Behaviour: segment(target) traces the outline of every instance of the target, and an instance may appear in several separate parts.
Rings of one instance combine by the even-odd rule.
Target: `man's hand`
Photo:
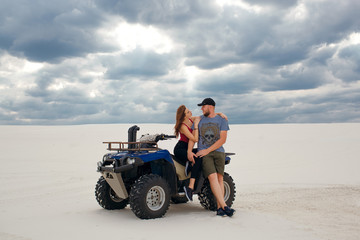
[[[196,154],[197,157],[203,157],[207,155],[207,153],[208,155],[210,151],[208,149],[205,149],[198,151]]]
[[[194,165],[195,162],[194,157],[196,157],[196,155],[192,152],[188,152],[187,156],[189,161],[193,163]]]

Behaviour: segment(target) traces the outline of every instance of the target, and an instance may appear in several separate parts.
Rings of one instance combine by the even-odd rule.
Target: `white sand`
[[[234,178],[237,188],[237,197],[233,206],[237,211],[233,218],[219,218],[212,212],[203,209],[197,200],[188,204],[171,205],[164,218],[152,220],[139,220],[128,207],[122,210],[110,211],[102,209],[97,203],[94,196],[94,187],[100,174],[96,172],[96,162],[101,160],[107,148],[101,141],[126,141],[129,124],[113,125],[51,126],[0,126],[0,141],[1,145],[0,158],[0,240],[23,239],[44,240],[87,239],[186,239],[183,233],[188,231],[188,236],[207,239],[277,239],[340,239],[344,240],[359,239],[360,233],[360,123],[348,124],[240,125],[232,125],[225,147],[227,151],[236,153],[226,171]],[[151,133],[163,133],[172,134],[172,125],[137,124],[142,128],[138,134]],[[172,150],[176,141],[160,142],[160,147]]]

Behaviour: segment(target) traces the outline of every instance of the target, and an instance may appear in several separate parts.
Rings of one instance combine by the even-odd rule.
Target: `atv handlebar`
[[[172,138],[176,138],[176,137],[175,135],[171,135],[161,134],[157,136],[156,137],[155,142],[158,142],[160,140],[167,140]]]

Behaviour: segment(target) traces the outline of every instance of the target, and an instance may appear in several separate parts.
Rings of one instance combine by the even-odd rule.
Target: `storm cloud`
[[[35,0],[30,2],[25,0],[16,1],[2,0],[0,12],[0,124],[77,124],[100,123],[174,123],[176,108],[183,103],[196,114],[202,114],[196,104],[206,97],[212,97],[217,103],[217,110],[227,114],[231,123],[306,123],[329,122],[360,122],[360,21],[358,17],[360,2],[348,0],[342,1],[329,0],[321,1],[285,1],[281,0],[265,1],[198,0],[180,1],[137,1],[123,0],[55,1]]]

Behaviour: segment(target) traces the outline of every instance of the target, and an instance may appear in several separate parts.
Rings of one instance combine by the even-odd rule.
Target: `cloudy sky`
[[[211,97],[217,102],[217,110],[228,114],[230,124],[253,123],[307,123],[330,122],[360,122],[360,0],[218,0],[118,0],[0,0],[0,124],[47,124],[132,123],[173,123],[177,107],[183,103],[196,114],[202,114],[196,104],[206,97]]]

